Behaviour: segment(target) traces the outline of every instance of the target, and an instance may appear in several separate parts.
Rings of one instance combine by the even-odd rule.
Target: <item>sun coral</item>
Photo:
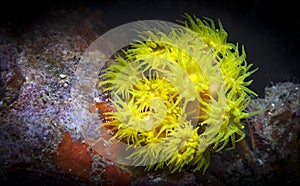
[[[187,166],[197,170],[207,170],[210,161],[209,157],[211,152],[235,147],[235,143],[243,139],[245,135],[242,130],[244,126],[241,120],[255,114],[244,112],[250,101],[250,95],[257,95],[247,87],[252,82],[244,80],[257,70],[249,71],[252,65],[247,63],[244,48],[240,50],[239,46],[227,42],[227,34],[220,22],[217,28],[212,20],[193,17],[185,14],[184,29],[173,29],[167,34],[157,30],[141,33],[141,40],[133,44],[129,49],[124,51],[124,57],[118,56],[113,64],[106,68],[100,76],[100,83],[111,96],[111,101],[116,111],[104,113],[111,116],[111,121],[103,125],[116,131],[114,138],[126,143],[133,151],[128,158],[132,160],[134,165],[147,165],[147,169],[167,166],[173,171],[180,171]]]

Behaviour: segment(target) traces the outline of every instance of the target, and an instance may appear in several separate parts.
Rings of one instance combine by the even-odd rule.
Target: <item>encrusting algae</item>
[[[202,20],[185,14],[184,29],[171,29],[170,33],[166,34],[157,30],[141,33],[142,40],[131,45],[129,49],[123,51],[125,56],[117,56],[114,63],[105,69],[100,76],[100,84],[110,96],[114,111],[105,113],[112,120],[102,125],[114,132],[114,138],[126,143],[133,151],[127,158],[133,161],[133,165],[142,166],[147,165],[147,170],[160,168],[166,166],[170,168],[172,172],[180,171],[184,168],[190,168],[195,171],[200,170],[206,171],[210,162],[210,153],[219,151],[225,148],[235,148],[235,143],[243,139],[245,135],[242,130],[244,126],[242,120],[255,114],[244,111],[249,104],[251,95],[257,96],[254,92],[246,87],[253,82],[244,80],[257,70],[249,71],[252,65],[247,63],[244,48],[240,50],[238,44],[227,43],[227,34],[219,21],[217,29],[212,20],[206,18]]]

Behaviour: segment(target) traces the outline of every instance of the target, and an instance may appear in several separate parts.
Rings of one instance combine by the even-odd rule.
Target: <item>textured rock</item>
[[[121,185],[123,186],[130,185],[131,181],[130,175],[125,171],[112,162],[108,162],[101,158],[97,161],[98,166],[93,166],[95,158],[92,156],[101,156],[86,143],[84,142],[76,142],[72,141],[71,135],[67,132],[64,136],[56,151],[51,155],[56,165],[63,170],[64,174],[71,175],[75,177],[78,176],[81,180],[81,181],[89,183],[90,181],[95,184],[104,185]],[[96,177],[100,180],[89,180]],[[109,148],[104,146],[101,148]],[[118,152],[114,151],[113,154]]]

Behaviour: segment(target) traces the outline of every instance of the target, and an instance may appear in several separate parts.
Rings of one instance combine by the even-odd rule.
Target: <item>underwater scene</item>
[[[238,1],[204,0],[172,1],[168,0],[90,1],[53,1],[39,2],[30,1],[19,3],[12,1],[1,7],[0,44],[0,185],[120,185],[144,186],[157,185],[161,186],[192,185],[296,185],[300,183],[300,104],[299,63],[300,21],[295,3],[257,0]]]

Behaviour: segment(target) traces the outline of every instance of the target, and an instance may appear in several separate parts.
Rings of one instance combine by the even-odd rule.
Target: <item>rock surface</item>
[[[0,91],[0,140],[0,183],[12,185],[29,184],[35,185],[42,182],[46,185],[81,185],[86,184],[101,185],[128,184],[137,185],[239,185],[300,184],[300,172],[299,140],[300,130],[299,118],[300,98],[300,85],[288,82],[276,84],[266,88],[264,98],[256,99],[252,102],[249,111],[263,109],[262,113],[245,121],[247,137],[237,145],[236,149],[212,155],[210,166],[203,176],[201,172],[193,172],[186,170],[180,173],[171,174],[168,169],[145,172],[142,167],[122,167],[106,160],[89,148],[95,141],[84,141],[86,132],[94,134],[93,128],[89,128],[82,123],[74,126],[72,112],[74,106],[71,94],[71,89],[76,68],[85,49],[99,36],[105,31],[105,25],[102,21],[101,12],[82,8],[82,9],[51,11],[46,20],[23,26],[21,33],[5,28],[0,28],[0,68],[1,72]],[[106,151],[106,145],[98,144],[99,149]],[[96,113],[98,107],[92,106],[90,111]],[[113,153],[117,152],[116,147],[110,147]]]

